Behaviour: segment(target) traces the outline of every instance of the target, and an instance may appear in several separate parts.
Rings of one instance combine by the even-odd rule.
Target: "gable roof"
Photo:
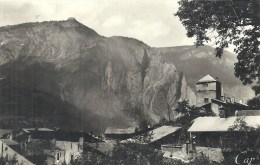
[[[150,135],[150,138],[148,143],[151,143],[155,142],[173,133],[174,133],[180,129],[182,128],[180,127],[168,126],[164,125],[164,126],[159,127],[145,133],[140,136],[147,137],[146,135]],[[138,139],[138,136],[135,136],[137,137],[127,139],[120,142],[123,143],[129,143],[127,142],[134,143],[147,144],[147,142],[144,142],[145,139],[141,140]]]
[[[213,117],[199,117],[195,119],[193,124],[192,125],[188,130],[188,132],[225,132],[233,125],[235,121],[238,117],[236,116],[232,116],[227,118]],[[245,122],[248,124],[246,125],[257,128],[259,125],[260,127],[260,116],[246,116],[245,118]]]
[[[151,133],[151,138],[150,143],[152,143],[165,137],[173,133],[174,133],[180,129],[182,128],[180,127],[168,126],[164,125],[166,126],[162,126],[153,130],[149,131],[148,134]]]
[[[131,134],[135,133],[135,127],[129,127],[124,129],[120,129],[116,128],[108,127],[105,132],[105,134]]]
[[[94,143],[91,143],[85,142],[84,145],[86,148],[87,146],[93,148],[91,149],[96,150],[103,154],[108,156],[112,156],[112,152],[115,145],[114,143],[108,142],[99,142],[98,144]]]
[[[62,130],[54,131],[41,131],[33,130],[35,131],[30,131],[31,138],[34,139],[49,140],[56,139],[58,141],[63,141],[78,142],[81,137],[85,138],[84,139],[84,141],[91,142],[99,142],[100,140],[92,135],[88,134],[90,133],[80,132],[74,132]]]
[[[199,80],[198,79],[197,83],[210,82],[216,82],[217,80],[212,77],[213,76],[207,75],[205,76]]]
[[[36,131],[36,128],[23,128],[22,130],[27,133],[31,132],[32,131]],[[48,128],[42,127],[44,128],[37,128],[37,131],[47,131],[45,132],[50,131],[55,131],[53,130]]]

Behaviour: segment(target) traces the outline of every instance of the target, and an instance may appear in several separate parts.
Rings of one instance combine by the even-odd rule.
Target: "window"
[[[204,98],[204,102],[207,103],[209,102],[209,98]]]
[[[208,84],[207,83],[202,85],[205,87],[208,87]]]
[[[60,158],[60,153],[57,153],[57,160],[61,159]]]
[[[71,155],[71,161],[73,161],[73,155]]]
[[[72,150],[72,145],[73,145],[71,142],[71,148]]]

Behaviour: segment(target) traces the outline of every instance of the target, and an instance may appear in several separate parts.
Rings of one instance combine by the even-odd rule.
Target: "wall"
[[[182,149],[186,147],[182,146],[178,146],[180,147],[169,145],[163,145],[162,144],[161,149],[164,153],[165,151],[174,153],[175,152],[181,152],[181,151],[185,152],[186,151]]]
[[[34,164],[18,153],[11,148],[0,140],[0,153],[1,157],[5,157],[3,158],[9,157],[7,158],[12,159],[14,156],[18,162],[19,165],[34,165]]]
[[[221,148],[216,148],[206,147],[202,147],[196,146],[196,152],[198,155],[198,157],[200,153],[202,157],[202,155],[203,155],[209,158],[209,160],[217,162],[219,162],[219,163],[224,161],[224,158]]]
[[[211,99],[220,99],[221,97],[221,83],[217,81],[218,82],[213,82],[197,83],[196,86],[197,104],[196,102],[197,106],[199,104],[205,103],[204,100],[204,98],[209,98],[209,102],[211,102]],[[207,87],[206,85],[207,83]]]
[[[208,98],[209,103],[212,101],[210,100],[216,98],[216,91],[201,91],[196,93],[197,95],[197,100],[196,104],[199,105],[205,103],[204,98]]]
[[[216,82],[210,82],[208,83],[197,83],[196,86],[196,90],[197,100],[196,104],[199,105],[205,103],[204,98],[208,98],[208,101],[211,102],[211,98],[212,99],[217,97],[217,91],[216,93],[217,87]],[[204,85],[208,84],[207,85],[207,86]]]
[[[65,151],[57,150],[52,151],[48,150],[45,150],[45,154],[49,155],[47,157],[47,165],[54,165],[52,164],[58,165],[62,165],[65,161]],[[59,155],[59,159],[58,161],[58,157],[57,153],[59,153],[60,157]]]
[[[73,159],[78,158],[76,157],[80,156],[83,151],[83,148],[79,147],[79,142],[75,142],[63,141],[56,141],[56,147],[60,148],[60,149],[65,151],[64,155],[65,159],[65,161],[67,164],[70,163],[71,159],[72,154],[73,155]]]
[[[196,86],[196,92],[201,91],[209,90],[213,90],[216,91],[217,89],[216,82],[210,82],[206,83],[207,82],[203,83],[197,83]],[[205,86],[205,84],[208,84],[208,86]]]
[[[219,116],[220,112],[219,109],[219,105],[215,103],[212,102],[211,105],[211,109],[215,115],[215,116]]]

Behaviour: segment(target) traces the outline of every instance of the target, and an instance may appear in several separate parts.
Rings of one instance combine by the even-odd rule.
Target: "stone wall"
[[[196,146],[196,152],[198,156],[205,156],[209,158],[209,160],[217,162],[221,163],[220,162],[224,161],[224,158],[221,148],[216,148],[206,147],[202,147]]]

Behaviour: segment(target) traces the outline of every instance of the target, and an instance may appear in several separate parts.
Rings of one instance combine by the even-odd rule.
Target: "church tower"
[[[196,91],[197,99],[196,103],[197,105],[201,105],[206,104],[211,102],[211,99],[216,99],[220,100],[221,98],[221,93],[222,87],[221,89],[221,84],[220,82],[209,75],[207,75],[201,79],[197,81],[196,86]]]

